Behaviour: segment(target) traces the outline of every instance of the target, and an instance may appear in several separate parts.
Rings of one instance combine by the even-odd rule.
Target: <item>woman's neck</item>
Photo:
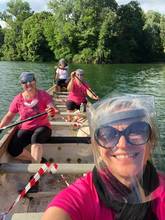
[[[25,100],[26,98],[26,100],[33,99],[37,94],[37,90],[33,90],[31,91],[24,91],[22,94]]]

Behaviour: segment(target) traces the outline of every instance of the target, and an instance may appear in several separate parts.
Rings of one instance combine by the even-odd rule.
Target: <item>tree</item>
[[[0,25],[0,58],[2,55],[2,46],[4,42],[4,34],[2,29]]]
[[[147,39],[146,44],[147,50],[148,50],[146,54],[148,56],[148,60],[153,61],[159,60],[162,57],[163,53],[163,47],[160,35],[160,23],[161,17],[160,13],[152,11],[148,11],[145,16],[145,22],[144,29],[146,36]]]
[[[52,22],[53,26],[54,24],[54,29],[48,25],[47,32],[47,37],[49,44],[53,50],[57,59],[63,56],[67,57],[77,62],[90,62],[94,61],[94,57],[95,51],[97,47],[100,30],[101,25],[104,18],[103,14],[103,10],[108,9],[106,10],[111,10],[115,11],[117,7],[117,4],[115,0],[102,0],[104,1],[96,0],[65,0],[67,1],[59,0],[50,0],[49,5],[54,14]]]
[[[99,36],[98,42],[98,46],[95,53],[95,62],[98,63],[110,63],[111,61],[112,56],[111,51],[112,46],[113,42],[113,40],[116,36],[117,33],[116,32],[115,26],[116,22],[116,13],[108,10],[108,11],[105,15],[105,17],[101,26]]]
[[[47,23],[48,18],[52,16],[51,15],[49,12],[43,12],[39,13],[36,13],[27,19],[26,20],[23,25],[22,31],[23,31],[22,49],[23,57],[24,60],[33,61],[49,61],[53,59],[53,54],[50,50],[48,43],[44,34],[44,29],[45,23]]]
[[[75,18],[76,24],[77,29],[76,36],[78,40],[78,49],[79,53],[74,56],[74,60],[87,63],[90,62],[105,62],[104,58],[108,60],[109,52],[110,52],[109,48],[102,48],[106,45],[102,45],[104,40],[104,39],[103,35],[107,33],[102,34],[103,28],[105,32],[105,29],[103,24],[105,19],[105,18],[109,12],[114,11],[116,11],[117,7],[117,3],[113,0],[109,1],[105,0],[104,1],[94,0],[79,0],[75,2],[75,4],[73,12]]]
[[[77,44],[76,31],[75,24],[74,22],[72,13],[73,9],[73,2],[75,1],[69,0],[64,1],[60,0],[58,1],[54,0],[56,1],[51,1],[49,2],[49,6],[53,12],[53,17],[49,19],[46,26],[45,27],[45,35],[51,49],[54,53],[55,59],[57,60],[61,58],[61,57],[65,57],[68,60],[72,60],[73,55],[77,49]]]
[[[164,56],[165,54],[165,16],[163,15],[162,14],[160,21],[160,35],[161,43],[163,48]]]
[[[10,60],[22,60],[22,50],[21,46],[22,42],[22,27],[23,23],[27,18],[27,17],[31,16],[33,12],[29,11],[31,10],[28,2],[25,2],[21,0],[10,0],[7,4],[7,10],[6,17],[7,21],[10,26],[10,28],[5,30],[5,35],[3,49],[3,55],[5,59]]]
[[[18,20],[23,22],[25,19],[32,15],[31,9],[29,3],[25,1],[21,0],[10,0],[7,4],[7,11],[9,15],[11,15],[13,20],[17,20],[18,22]]]
[[[116,36],[113,40],[112,51],[112,61],[115,62],[137,62],[142,61],[143,36],[143,32],[144,20],[143,12],[139,5],[136,1],[132,1],[126,5],[122,5],[118,8],[115,29],[116,27]]]

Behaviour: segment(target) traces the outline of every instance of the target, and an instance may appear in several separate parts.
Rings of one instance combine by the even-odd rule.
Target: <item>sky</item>
[[[152,10],[160,12],[165,14],[165,0],[138,0],[141,6],[144,11]],[[37,11],[42,11],[47,9],[47,2],[50,0],[26,0],[30,5],[32,10]],[[10,0],[0,0],[0,10],[1,12],[6,9],[6,3]],[[131,1],[129,0],[116,0],[116,1],[119,5],[121,4],[125,4]]]

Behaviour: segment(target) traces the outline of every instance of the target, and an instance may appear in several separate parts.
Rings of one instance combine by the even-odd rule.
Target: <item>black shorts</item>
[[[34,130],[17,130],[10,142],[8,146],[8,150],[9,154],[10,154],[14,157],[16,157],[22,153],[24,148],[28,145],[31,144],[40,143],[44,143],[50,138],[51,134],[51,129],[45,126],[41,127],[39,127]]]
[[[80,109],[80,105],[78,105],[74,102],[70,100],[69,99],[66,103],[67,110],[71,110]]]
[[[61,87],[66,87],[67,85],[66,81],[68,80],[65,79],[58,79],[57,81],[57,85]]]

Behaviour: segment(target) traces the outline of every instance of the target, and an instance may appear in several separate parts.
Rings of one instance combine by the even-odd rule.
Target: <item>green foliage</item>
[[[161,57],[162,57],[163,53],[163,47],[160,34],[160,23],[161,17],[160,13],[159,13],[152,11],[148,11],[150,12],[146,13],[146,19],[144,27],[144,30],[146,34],[147,38],[147,42],[148,56],[148,60],[155,61]]]
[[[47,61],[52,59],[53,57],[53,55],[49,48],[48,43],[44,34],[44,27],[47,20],[51,15],[47,12],[42,12],[40,13],[36,13],[27,19],[26,20],[23,25],[22,29],[23,37],[22,43],[23,59],[29,61]]]
[[[4,41],[4,34],[2,29],[0,25],[0,47],[3,45]]]
[[[161,16],[160,23],[160,36],[163,49],[164,55],[165,53],[165,16],[163,16],[165,15]]]
[[[124,5],[118,6],[115,0],[50,0],[48,5],[51,12],[46,12],[36,13],[32,12],[29,3],[23,0],[10,0],[7,5],[7,10],[0,13],[0,18],[8,23],[10,27],[0,31],[0,53],[1,59],[10,60],[41,61],[59,60],[63,56],[68,62],[83,63],[117,63],[140,62],[161,61],[165,59],[165,17],[155,12],[151,11],[145,14],[136,0]]]
[[[95,53],[95,63],[110,63],[111,61],[111,50],[113,42],[113,40],[116,36],[116,28],[115,30],[116,22],[116,13],[115,13],[112,11],[106,11],[108,12],[104,13],[104,19],[100,29],[99,37],[98,42],[98,46]]]
[[[139,59],[143,57],[142,51],[143,45],[143,31],[144,21],[143,14],[142,10],[139,5],[136,1],[131,1],[131,2],[125,5],[120,6],[117,12],[116,27],[116,37],[113,42],[112,51],[112,61],[115,62],[134,62],[141,61],[143,60]]]
[[[30,10],[31,10],[30,6],[28,2],[25,2],[21,0],[10,0],[7,4],[7,11],[13,18],[14,19],[20,20],[24,20],[30,16],[31,15]]]
[[[4,34],[2,29],[0,25],[0,58],[2,55],[2,46],[4,42]]]
[[[83,49],[80,53],[75,55],[73,58],[73,62],[76,63],[87,63],[85,64],[89,63],[92,63],[94,59],[93,54],[95,53],[90,49],[92,48],[87,48]]]
[[[25,2],[24,2],[21,0],[10,0],[7,4],[8,8],[7,9],[6,19],[8,23],[10,26],[10,28],[6,29],[5,34],[3,49],[3,55],[4,59],[9,60],[21,60],[23,59],[22,54],[22,46],[21,48],[22,42],[22,25],[24,21],[27,17],[32,15],[31,11],[30,13],[30,8],[29,3]]]

